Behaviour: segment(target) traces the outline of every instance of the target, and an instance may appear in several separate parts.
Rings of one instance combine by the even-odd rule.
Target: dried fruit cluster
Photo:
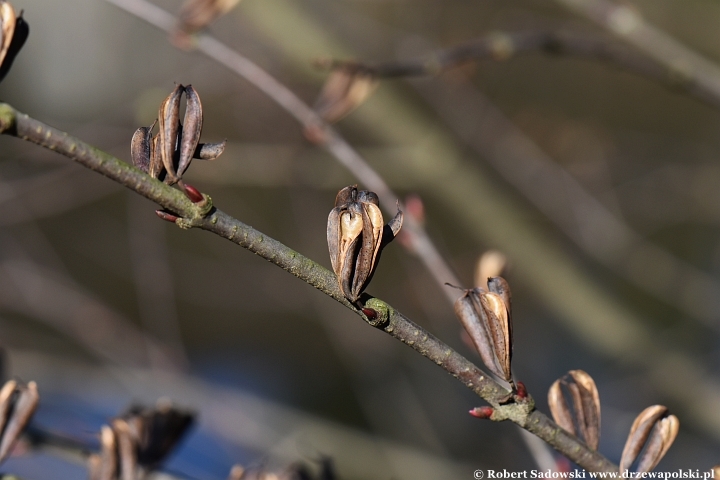
[[[558,425],[569,432],[580,436],[590,448],[597,451],[600,435],[600,405],[599,394],[594,381],[587,373],[581,370],[572,370],[564,377],[554,382],[548,393],[548,402],[553,417]],[[667,407],[656,405],[647,408],[637,417],[632,426],[623,451],[620,464],[620,473],[630,469],[637,459],[636,471],[640,473],[652,470],[664,456],[672,444],[678,432],[679,422],[676,416],[669,414]],[[562,386],[568,391],[572,406],[571,409],[562,391]]]
[[[177,85],[171,93],[162,103],[159,109],[158,118],[151,126],[138,128],[133,136],[131,143],[131,154],[133,165],[153,177],[171,185],[178,183],[184,188],[181,180],[193,159],[214,160],[223,153],[226,142],[207,144],[200,144],[203,121],[202,105],[198,94],[192,86]],[[184,123],[180,122],[181,99],[184,93],[186,100]],[[158,133],[152,137],[152,130],[157,122],[159,127]]]
[[[371,279],[379,259],[382,248],[396,236],[402,227],[403,215],[399,208],[396,216],[385,226],[377,195],[368,191],[359,191],[356,186],[349,186],[342,189],[337,195],[334,208],[329,215],[327,229],[327,237],[332,267],[337,277],[340,288],[344,296],[351,302],[356,302]]]
[[[10,454],[20,435],[28,424],[34,413],[39,402],[39,395],[36,383],[30,381],[27,385],[13,380],[6,382],[0,391],[0,462],[4,461]]]
[[[469,289],[455,302],[455,312],[464,327],[487,368],[495,375],[515,387],[515,383],[512,376],[511,365],[513,343],[512,330],[511,295],[508,283],[500,276],[487,279],[488,291],[480,287]]]
[[[157,467],[177,444],[195,420],[195,413],[176,408],[167,401],[160,400],[155,408],[132,407],[126,414],[112,420],[110,425],[104,425],[100,431],[101,453],[89,455],[88,463],[90,480],[137,480],[144,477],[146,471]]]

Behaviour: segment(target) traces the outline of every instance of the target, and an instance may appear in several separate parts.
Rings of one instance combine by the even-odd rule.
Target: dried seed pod
[[[510,318],[507,306],[500,295],[493,292],[480,294],[481,305],[485,311],[488,324],[488,329],[498,363],[503,373],[502,378],[510,383],[512,378],[511,369],[512,342]]]
[[[492,373],[508,382],[513,383],[511,370],[512,348],[512,327],[510,307],[510,290],[506,281],[500,277],[493,277],[489,283],[493,291],[487,292],[480,288],[465,290],[465,294],[455,302],[455,312],[472,340],[483,361]]]
[[[176,183],[178,179],[177,172],[175,167],[176,151],[180,129],[179,115],[181,98],[184,91],[183,85],[177,85],[173,91],[161,104],[158,115],[159,119],[159,142],[160,156],[170,184]]]
[[[0,3],[0,32],[3,36],[0,40],[0,81],[5,77],[11,66],[17,54],[24,44],[29,34],[29,29],[28,25],[21,16],[16,16],[14,9],[10,3],[3,0]]]
[[[332,266],[344,296],[352,302],[356,301],[370,280],[376,266],[382,247],[396,236],[402,225],[402,213],[399,209],[395,217],[387,226],[387,234],[380,209],[377,195],[367,191],[358,191],[356,186],[349,186],[341,190],[336,197],[335,206],[328,217],[327,236]]]
[[[114,419],[112,422],[112,429],[115,434],[118,447],[119,460],[121,480],[134,480],[138,478],[137,453],[136,454],[137,444],[137,438],[125,419]]]
[[[151,132],[154,124],[149,127],[141,127],[137,129],[132,138],[131,143],[131,157],[133,165],[144,172],[149,174],[151,158],[152,150],[152,143],[153,141]]]
[[[679,422],[676,416],[668,414],[668,410],[665,406],[654,405],[641,412],[635,420],[632,426],[622,454],[619,471],[623,472],[630,467],[637,458],[644,445],[646,448],[638,463],[637,472],[648,472],[654,468],[664,456],[672,444],[679,430]]]
[[[88,459],[89,476],[90,480],[114,480],[117,478],[118,468],[117,445],[114,431],[107,425],[101,426],[100,439],[101,450],[100,454],[93,454]]]
[[[162,103],[159,110],[159,119],[149,127],[141,127],[134,133],[131,145],[131,152],[133,164],[154,178],[172,185],[180,181],[187,170],[193,158],[213,160],[223,153],[227,142],[199,144],[202,129],[203,119],[202,106],[199,96],[192,86],[177,85],[173,91]],[[183,125],[179,118],[182,96],[186,95],[186,108]],[[155,123],[159,123],[159,133],[153,137],[152,133]]]
[[[177,408],[165,400],[160,400],[155,408],[132,407],[126,414],[121,417],[126,423],[136,444],[137,464],[145,468],[153,468],[160,464],[177,444],[194,422],[195,416],[194,412]]]
[[[10,454],[12,449],[20,435],[29,422],[36,409],[39,402],[39,396],[36,383],[31,381],[26,385],[12,380],[5,383],[0,393],[0,462],[4,461]]]
[[[315,111],[326,121],[330,123],[336,122],[350,113],[369,97],[376,87],[378,83],[374,75],[366,69],[351,65],[345,65],[332,71],[326,81],[314,106]]]
[[[187,169],[192,159],[199,142],[202,130],[203,117],[200,99],[193,87],[189,85],[185,87],[186,103],[186,109],[182,131],[182,136],[180,142],[180,147],[178,169],[177,174],[180,178]]]
[[[573,434],[578,434],[591,449],[598,450],[600,434],[600,405],[599,394],[592,378],[585,372],[581,370],[572,370],[564,377],[554,382],[548,393],[548,402],[554,420],[560,427]],[[562,384],[566,387],[572,400],[573,410],[569,407],[561,388]]]

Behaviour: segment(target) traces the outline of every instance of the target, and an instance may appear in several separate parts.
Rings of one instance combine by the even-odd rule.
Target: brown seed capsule
[[[180,142],[180,147],[178,169],[177,173],[178,177],[182,176],[189,166],[199,142],[202,130],[203,117],[200,99],[193,87],[189,85],[185,87],[186,103],[186,109]]]
[[[110,426],[104,425],[101,428],[100,439],[101,451],[99,455],[94,455],[89,458],[90,480],[114,480],[117,478],[118,466],[117,445],[115,435]]]
[[[141,127],[137,129],[131,140],[131,157],[133,165],[144,172],[149,174],[150,168],[150,163],[152,151],[152,143],[153,141],[151,131],[155,123],[149,127]]]
[[[355,185],[341,189],[336,198],[335,207],[331,212],[328,219],[327,236],[332,266],[337,277],[343,295],[352,302],[356,301],[370,280],[377,264],[380,251],[384,245],[396,236],[402,226],[402,213],[399,209],[395,217],[387,226],[388,233],[384,235],[385,226],[376,193],[365,191],[358,191]]]
[[[630,467],[637,458],[641,450],[646,447],[638,463],[637,472],[648,472],[654,468],[664,456],[672,444],[679,430],[679,422],[676,416],[668,414],[668,409],[660,405],[655,405],[647,408],[639,414],[632,426],[622,454],[619,471],[623,472]]]
[[[377,86],[377,80],[371,72],[355,66],[349,65],[335,69],[331,72],[314,106],[315,111],[326,121],[330,123],[336,122],[350,113],[369,97]]]
[[[117,418],[112,421],[112,429],[115,435],[118,447],[119,460],[121,480],[134,480],[139,478],[138,471],[136,450],[137,446],[137,438],[125,419]]]
[[[181,98],[184,91],[183,85],[177,85],[173,91],[162,103],[158,112],[159,122],[159,146],[162,163],[167,173],[167,179],[171,185],[176,183],[178,179],[177,171],[175,166],[176,158],[175,154],[179,136],[180,126],[179,115]]]
[[[578,434],[591,449],[598,450],[600,434],[600,405],[599,394],[592,378],[585,372],[581,370],[572,370],[564,377],[553,383],[548,393],[548,403],[554,420],[560,427],[573,434]],[[562,391],[563,384],[570,394],[573,407],[572,412]]]
[[[193,158],[213,160],[223,153],[227,142],[201,144],[199,142],[202,130],[203,118],[201,101],[198,94],[192,86],[177,85],[173,91],[162,103],[159,110],[159,133],[153,137],[151,133],[155,123],[149,127],[141,127],[135,132],[131,144],[131,151],[133,164],[153,177],[171,185],[180,181],[187,170]],[[179,119],[182,95],[186,95],[186,107],[183,126]]]
[[[508,382],[513,383],[511,370],[512,348],[512,328],[510,306],[510,290],[506,281],[500,277],[494,277],[488,282],[492,291],[487,292],[480,288],[466,290],[464,295],[455,302],[455,312],[468,333],[486,366],[490,369],[492,373]]]
[[[454,306],[455,312],[476,348],[483,362],[492,373],[499,377],[504,377],[501,369],[498,365],[496,356],[495,354],[483,308],[481,304],[480,297],[484,292],[481,288],[465,290],[465,294],[456,301]]]
[[[39,396],[36,383],[31,381],[26,385],[18,383],[14,381],[8,381],[0,391],[0,430],[2,433],[2,437],[0,441],[0,463],[8,457],[20,435],[29,422],[36,409],[39,402]]]
[[[0,0],[0,32],[3,36],[0,40],[0,81],[5,77],[11,66],[17,54],[24,44],[29,34],[29,29],[28,25],[21,16],[16,16],[14,9],[8,1]]]

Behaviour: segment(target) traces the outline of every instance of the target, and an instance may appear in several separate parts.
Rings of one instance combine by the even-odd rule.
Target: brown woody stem
[[[531,397],[522,400],[512,399],[509,392],[478,367],[411,320],[379,299],[364,295],[361,299],[365,306],[378,314],[370,320],[344,297],[332,272],[288,247],[219,210],[192,203],[182,192],[151,177],[138,169],[67,134],[16,111],[9,104],[0,104],[0,131],[5,134],[15,136],[55,151],[119,183],[183,217],[175,222],[182,227],[196,227],[212,232],[241,246],[289,272],[349,308],[368,322],[409,346],[441,367],[494,407],[493,420],[510,420],[538,436],[575,463],[590,471],[617,471],[618,467],[597,452],[590,449],[578,439],[560,428],[545,415],[535,409]]]

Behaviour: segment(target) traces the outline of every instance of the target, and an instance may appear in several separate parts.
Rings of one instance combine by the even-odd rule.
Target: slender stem
[[[379,78],[391,78],[433,76],[466,63],[488,60],[505,61],[522,54],[541,53],[552,55],[572,56],[606,62],[632,73],[649,78],[671,89],[684,92],[716,108],[720,108],[720,90],[693,70],[681,70],[682,65],[664,62],[656,55],[649,56],[642,52],[627,46],[606,35],[596,33],[560,29],[556,30],[532,30],[508,32],[494,32],[467,43],[445,49],[437,50],[418,60],[386,62],[373,65],[335,60],[324,62],[328,67],[337,68],[348,66],[361,69]]]
[[[359,309],[344,298],[333,273],[274,239],[215,208],[209,210],[198,204],[193,204],[179,191],[160,182],[128,164],[73,137],[13,109],[10,105],[0,103],[0,131],[55,151],[76,161],[84,166],[102,174],[183,217],[176,222],[180,226],[186,227],[194,226],[212,232],[241,246],[289,272],[352,310],[366,321],[409,346],[441,367],[494,407],[493,420],[509,420],[534,433],[575,463],[590,471],[617,471],[617,467],[599,453],[590,449],[575,437],[562,430],[543,414],[535,410],[532,398],[518,399],[471,362],[405,316],[380,300],[366,295],[361,300],[365,306],[374,309],[378,317],[370,321]]]

